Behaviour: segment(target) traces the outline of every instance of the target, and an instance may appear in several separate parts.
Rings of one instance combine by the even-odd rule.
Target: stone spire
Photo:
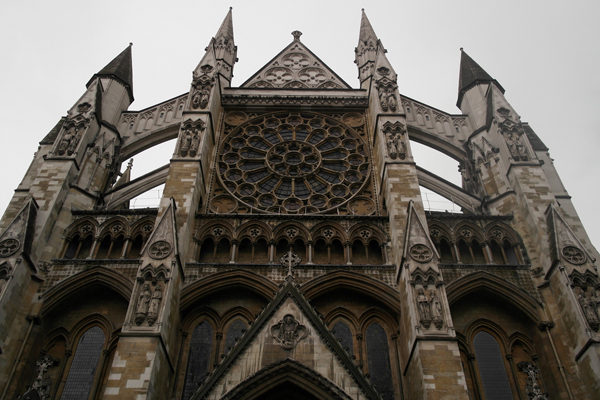
[[[359,69],[359,78],[361,83],[368,77],[372,75],[378,52],[385,53],[386,51],[381,42],[377,37],[363,9],[362,14],[359,38],[358,44],[355,50],[355,62]]]
[[[114,79],[118,81],[126,87],[133,102],[133,81],[132,58],[132,47],[133,43],[130,43],[129,46],[90,79],[87,86],[89,86],[96,77],[105,77]]]
[[[461,60],[460,64],[459,87],[458,104],[460,104],[462,97],[467,90],[479,83],[494,82],[499,86],[503,93],[505,92],[500,85],[479,65],[461,48]]]

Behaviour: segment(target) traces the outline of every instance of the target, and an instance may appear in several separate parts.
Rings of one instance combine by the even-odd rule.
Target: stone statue
[[[406,158],[406,147],[400,133],[392,134],[390,133],[388,136],[387,142],[388,151],[391,158],[394,159],[398,158],[402,160]]]
[[[212,84],[204,84],[198,83],[194,85],[195,91],[192,100],[192,107],[195,109],[199,108],[204,109],[208,105]]]
[[[426,329],[429,328],[431,321],[431,310],[429,300],[426,295],[423,288],[419,288],[418,291],[417,300],[420,317],[420,321]]]
[[[149,306],[151,295],[149,284],[145,283],[143,286],[139,296],[137,305],[136,309],[135,322],[138,326],[142,324],[148,314]]]
[[[162,299],[162,293],[161,289],[158,284],[153,293],[148,310],[148,315],[147,317],[148,325],[151,326],[154,324],[158,317],[158,313],[159,309]]]
[[[79,139],[78,134],[78,129],[69,128],[65,132],[58,146],[57,151],[58,155],[65,155],[63,154],[71,155],[73,154],[77,145]]]
[[[522,141],[521,136],[518,132],[509,131],[507,138],[507,144],[512,157],[516,161],[527,161],[529,158],[529,156],[526,148]]]
[[[200,139],[199,130],[195,128],[192,135],[191,139],[190,148],[189,152],[190,156],[195,157],[197,153]]]
[[[600,327],[600,320],[598,317],[597,311],[594,302],[590,299],[586,298],[583,294],[579,294],[578,300],[580,304],[581,308],[588,323],[593,330],[597,331]]]
[[[182,142],[180,150],[180,155],[183,157],[187,156],[188,152],[190,149],[192,142],[192,135],[193,137],[192,129],[188,127],[184,131],[182,135]]]
[[[429,300],[430,304],[432,318],[435,325],[437,329],[441,329],[443,325],[443,316],[442,305],[437,295],[435,289],[431,293]]]
[[[36,362],[36,366],[37,374],[32,385],[32,388],[37,390],[42,400],[50,399],[52,383],[48,372],[48,368],[54,366],[58,364],[58,360],[48,355],[46,355]]]

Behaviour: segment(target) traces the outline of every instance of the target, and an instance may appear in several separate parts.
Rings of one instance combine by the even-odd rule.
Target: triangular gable
[[[407,260],[410,259],[420,264],[437,264],[440,257],[434,244],[433,243],[423,222],[417,213],[414,206],[414,201],[410,200],[408,207],[408,212],[407,225],[403,257]]]
[[[353,89],[334,72],[300,41],[299,37],[301,33],[297,31],[293,32],[295,40],[283,50],[254,75],[241,85],[242,88],[291,88],[295,89],[299,88],[310,89]]]
[[[37,214],[38,206],[34,198],[32,197],[26,201],[26,202],[19,212],[0,236],[0,258],[6,258],[15,255],[23,254],[30,255],[31,247],[35,229],[35,222]]]
[[[195,394],[191,400],[228,398],[232,397],[251,380],[281,364],[294,364],[300,369],[307,369],[314,371],[314,375],[327,381],[346,398],[361,399],[365,398],[374,400],[380,397],[364,375],[354,363],[315,311],[297,289],[292,278],[288,276],[287,282],[275,297],[257,318],[251,326]],[[286,341],[286,326],[292,328],[295,334],[289,335],[290,341]]]
[[[551,203],[546,211],[550,246],[550,254],[554,263],[561,260],[569,264],[583,267],[587,266],[591,268],[595,260],[576,236],[555,207]]]
[[[141,256],[148,256],[154,259],[160,260],[169,256],[173,252],[174,257],[178,257],[178,244],[176,230],[175,210],[176,208],[173,197],[169,201],[169,205],[158,222],[156,223],[155,227],[141,252]]]

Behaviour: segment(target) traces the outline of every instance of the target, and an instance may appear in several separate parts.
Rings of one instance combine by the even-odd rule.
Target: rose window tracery
[[[278,113],[255,118],[239,126],[223,140],[218,157],[218,175],[224,187],[239,200],[247,205],[267,212],[288,213],[313,213],[326,211],[343,205],[360,192],[368,180],[370,168],[366,145],[361,138],[353,129],[334,119],[314,113]]]

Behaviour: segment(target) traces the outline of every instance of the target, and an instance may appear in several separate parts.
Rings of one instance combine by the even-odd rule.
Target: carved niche
[[[500,130],[505,139],[508,148],[511,156],[516,161],[529,161],[531,157],[523,139],[524,130],[521,124],[513,122],[510,118],[511,116],[509,110],[502,108],[497,110],[500,118],[505,118],[499,125]]]
[[[406,132],[404,125],[399,122],[392,123],[388,121],[389,122],[384,123],[382,130],[386,138],[386,142],[388,153],[391,159],[395,159],[406,160],[406,149],[405,140],[404,136]]]
[[[81,136],[90,121],[78,114],[77,116],[69,120],[64,124],[62,136],[58,143],[56,150],[56,154],[61,155],[59,156],[65,155],[69,156],[73,155],[81,138]]]
[[[134,321],[137,326],[141,325],[145,322],[147,322],[148,326],[153,326],[158,318],[159,312],[163,297],[163,292],[162,283],[159,281],[154,283],[154,288],[152,289],[152,284],[146,281],[142,286],[137,301],[135,312]]]
[[[276,324],[271,327],[270,332],[271,337],[274,338],[279,345],[286,350],[290,350],[296,347],[297,343],[308,336],[308,331],[306,327],[300,324],[292,314],[287,314]]]
[[[587,296],[587,288],[581,288],[580,294],[578,296],[578,301],[579,303],[585,318],[590,327],[595,331],[598,331],[600,328],[600,312],[599,314],[600,297],[594,288],[591,288],[590,296]]]
[[[181,133],[181,137],[179,154],[182,158],[187,156],[194,157],[198,154],[198,149],[202,132],[205,130],[205,123],[201,120],[191,121],[193,120],[188,120],[184,122]]]
[[[213,71],[213,67],[209,65],[205,65],[200,68],[201,74],[194,72],[192,85],[193,91],[191,102],[192,109],[205,109],[208,105],[212,88],[214,84],[214,77],[209,74]]]
[[[390,111],[395,112],[398,108],[397,106],[398,104],[396,96],[397,84],[393,81],[385,76],[377,82],[376,85],[378,91],[379,99],[380,104],[383,111],[386,112]],[[378,73],[381,70],[388,69],[383,67],[378,69]]]

